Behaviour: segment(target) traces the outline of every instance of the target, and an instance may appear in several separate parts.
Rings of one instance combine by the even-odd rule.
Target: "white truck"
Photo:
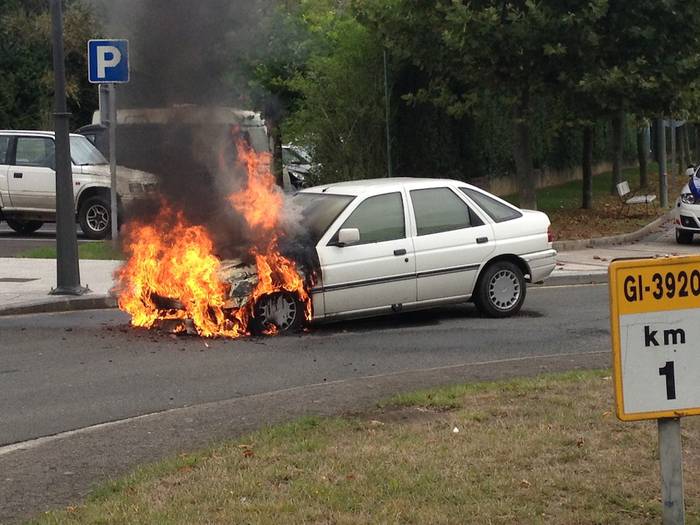
[[[31,234],[47,222],[56,222],[56,186],[54,133],[46,131],[32,131],[0,130],[0,220],[4,220],[15,231],[22,234]],[[110,175],[107,161],[88,139],[81,135],[70,134],[70,143],[76,220],[87,238],[103,239],[111,232],[110,219]],[[127,206],[133,200],[145,197],[157,190],[157,179],[153,174],[117,166],[117,195],[120,208]]]

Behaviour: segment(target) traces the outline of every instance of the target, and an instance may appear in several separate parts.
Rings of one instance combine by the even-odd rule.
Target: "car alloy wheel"
[[[513,315],[519,311],[524,301],[526,293],[526,287],[523,273],[517,265],[508,261],[496,261],[485,268],[479,278],[474,294],[474,302],[481,313],[489,317],[505,317]]]
[[[86,213],[86,220],[88,225],[93,231],[98,232],[104,231],[109,223],[109,210],[101,204],[98,203],[91,206]]]
[[[105,239],[109,233],[111,221],[111,214],[108,200],[108,196],[95,195],[85,199],[80,206],[78,217],[81,228],[86,237],[92,239]]]
[[[282,332],[292,331],[300,328],[304,321],[303,305],[294,294],[286,292],[279,292],[261,297],[256,303],[253,309],[253,322],[251,328],[252,332],[257,334],[264,333],[269,333],[273,326],[277,331]]]

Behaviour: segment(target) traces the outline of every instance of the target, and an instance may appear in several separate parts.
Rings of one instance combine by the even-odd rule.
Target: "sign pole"
[[[684,507],[681,432],[680,418],[658,418],[659,448],[662,488],[662,524],[667,525],[681,525],[685,524]]]
[[[116,88],[115,84],[110,84],[109,87],[109,145],[110,177],[111,184],[110,189],[111,227],[111,234],[112,242],[116,248],[118,240],[118,213],[117,190],[116,167],[116,131],[117,121],[116,98]]]

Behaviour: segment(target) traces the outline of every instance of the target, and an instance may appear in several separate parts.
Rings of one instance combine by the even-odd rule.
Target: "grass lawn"
[[[86,504],[39,516],[35,523],[148,523],[169,524],[220,523],[358,523],[591,524],[596,523],[643,524],[660,522],[660,486],[655,422],[620,423],[613,414],[612,386],[608,371],[553,375],[505,382],[466,385],[400,396],[367,413],[340,418],[308,418],[284,425],[272,427],[200,453],[187,454],[139,470],[96,491]],[[689,523],[700,523],[700,417],[683,419],[686,508]]]
[[[100,241],[96,242],[82,243],[78,245],[79,259],[98,259],[102,260],[113,259],[124,259],[124,255],[120,249],[114,249],[112,245],[111,241]],[[16,255],[16,257],[35,258],[56,258],[56,250],[55,246],[48,246],[31,249]]]
[[[647,213],[642,205],[632,206],[629,215],[623,218],[619,217],[620,203],[617,195],[609,195],[612,181],[612,172],[607,172],[593,177],[594,206],[592,210],[581,210],[581,181],[574,181],[557,186],[538,189],[537,194],[538,208],[549,215],[556,240],[583,239],[613,235],[635,231],[644,226],[665,212],[657,206]],[[673,204],[683,185],[687,182],[685,176],[669,176],[669,204]],[[638,191],[641,194],[656,194],[658,202],[658,166],[652,162],[649,166],[649,179],[651,183],[646,189]],[[623,179],[628,181],[633,191],[639,189],[639,173],[638,168],[623,169]],[[511,202],[517,204],[519,198],[515,195],[506,197]]]

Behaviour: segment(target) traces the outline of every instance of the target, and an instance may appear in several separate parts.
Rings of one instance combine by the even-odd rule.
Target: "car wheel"
[[[35,232],[42,227],[43,223],[42,221],[30,220],[26,221],[13,219],[5,219],[9,227],[16,232],[22,234],[30,234]]]
[[[481,313],[489,317],[499,318],[513,315],[519,311],[524,301],[526,293],[526,286],[523,273],[518,266],[510,262],[504,261],[498,261],[488,266],[480,277],[477,286],[474,302]]]
[[[86,199],[82,204],[79,211],[79,222],[82,230],[86,237],[93,239],[102,239],[106,238],[110,231],[110,205],[104,197],[100,196],[94,196]]]
[[[679,229],[675,229],[676,236],[676,240],[678,244],[692,244],[694,234],[690,231]]]
[[[260,297],[253,307],[253,312],[250,327],[251,333],[257,335],[275,333],[293,332],[301,329],[305,320],[305,309],[304,305],[295,294],[287,292],[278,292]]]

